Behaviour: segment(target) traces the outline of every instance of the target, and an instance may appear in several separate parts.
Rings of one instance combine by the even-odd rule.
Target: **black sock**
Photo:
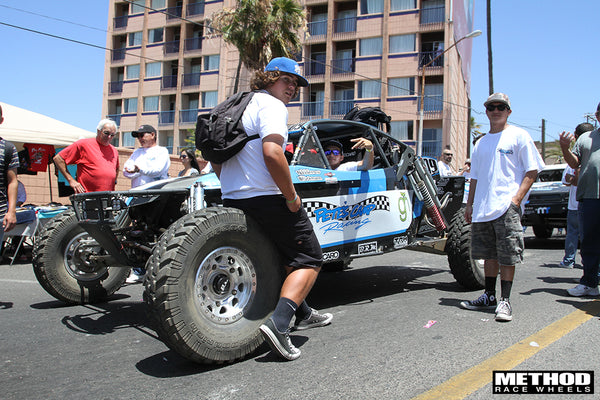
[[[284,297],[281,297],[278,302],[275,310],[271,318],[272,318],[276,328],[280,333],[284,333],[288,330],[290,322],[296,311],[298,307],[296,303],[289,299]]]
[[[490,277],[486,276],[485,279],[485,292],[489,294],[495,295],[496,289],[495,291],[496,286],[497,276]]]
[[[501,297],[504,299],[508,300],[510,296],[512,287],[513,281],[509,281],[501,280]]]
[[[303,320],[309,318],[312,312],[312,308],[308,305],[306,301],[303,301],[298,307],[295,313],[296,318],[299,320]]]

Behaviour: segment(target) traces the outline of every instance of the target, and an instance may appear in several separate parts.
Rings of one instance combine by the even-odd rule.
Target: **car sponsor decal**
[[[355,242],[380,237],[400,234],[407,230],[412,220],[412,209],[407,190],[393,190],[370,193],[363,193],[339,196],[330,196],[303,200],[303,204],[312,223],[316,234],[322,247],[328,247],[350,242]]]

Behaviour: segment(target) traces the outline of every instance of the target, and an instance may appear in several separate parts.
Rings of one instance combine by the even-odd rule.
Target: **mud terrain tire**
[[[195,362],[210,364],[230,362],[241,359],[253,351],[264,341],[258,329],[276,306],[284,276],[284,271],[279,264],[277,251],[255,222],[236,209],[219,207],[200,210],[182,217],[164,233],[147,264],[149,270],[146,276],[145,295],[152,321],[159,336],[173,351]]]
[[[130,269],[125,267],[102,267],[98,269],[91,267],[85,258],[80,257],[78,250],[82,244],[82,240],[92,239],[79,225],[74,210],[67,210],[50,220],[36,236],[32,262],[34,272],[38,281],[47,292],[59,300],[71,304],[82,304],[103,302],[120,288],[129,274]],[[93,251],[104,252],[97,243]]]
[[[453,216],[445,248],[447,255],[450,269],[457,282],[464,287],[471,290],[475,290],[483,288],[485,283],[485,279],[482,260],[473,260],[470,253],[471,243],[471,225],[467,223],[464,214],[465,208],[461,207]]]

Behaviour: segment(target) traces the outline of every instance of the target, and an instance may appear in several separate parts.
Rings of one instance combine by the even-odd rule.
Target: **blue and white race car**
[[[33,263],[38,282],[55,298],[71,304],[105,301],[122,286],[132,267],[146,267],[144,294],[155,329],[168,346],[190,360],[202,363],[230,362],[243,358],[257,348],[263,340],[258,328],[275,308],[284,273],[270,239],[263,234],[257,224],[239,210],[221,206],[220,182],[213,173],[198,177],[174,178],[155,182],[133,190],[79,194],[71,197],[73,208],[48,222],[36,240]],[[324,269],[344,269],[355,258],[411,248],[447,255],[450,268],[459,283],[470,289],[483,287],[483,267],[469,256],[470,229],[461,210],[464,185],[464,177],[433,178],[430,163],[416,156],[412,149],[374,126],[350,120],[317,120],[308,122],[289,134],[289,163],[293,182],[313,225],[324,253]],[[375,166],[367,171],[345,172],[332,170],[325,156],[322,143],[335,139],[350,149],[350,139],[366,137],[374,143]],[[344,153],[345,161],[360,158],[361,154],[352,150]]]

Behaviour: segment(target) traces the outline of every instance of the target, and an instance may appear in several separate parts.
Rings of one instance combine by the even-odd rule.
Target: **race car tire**
[[[91,238],[88,233],[80,227],[74,211],[67,210],[48,221],[36,236],[32,256],[32,262],[34,273],[38,281],[47,292],[57,299],[69,304],[80,304],[104,302],[123,285],[130,271],[127,267],[93,267],[80,252],[83,241],[94,251],[100,254],[104,251],[97,243],[89,242]]]
[[[285,271],[280,265],[277,251],[255,222],[238,209],[215,207],[193,212],[181,218],[166,231],[156,247],[148,264],[145,286],[145,295],[152,321],[159,336],[167,346],[182,356],[195,362],[207,364],[217,364],[231,362],[241,359],[254,351],[264,340],[258,329],[276,307]]]
[[[548,226],[545,224],[540,224],[538,225],[533,225],[533,231],[536,238],[541,239],[547,239],[551,237],[553,232],[553,228]]]
[[[449,266],[452,273],[457,282],[462,286],[471,290],[475,290],[483,288],[485,283],[485,279],[483,267],[483,260],[476,260],[472,259],[470,251],[471,245],[471,225],[467,223],[464,214],[465,209],[463,205],[454,215],[451,222],[445,249],[448,259]]]

